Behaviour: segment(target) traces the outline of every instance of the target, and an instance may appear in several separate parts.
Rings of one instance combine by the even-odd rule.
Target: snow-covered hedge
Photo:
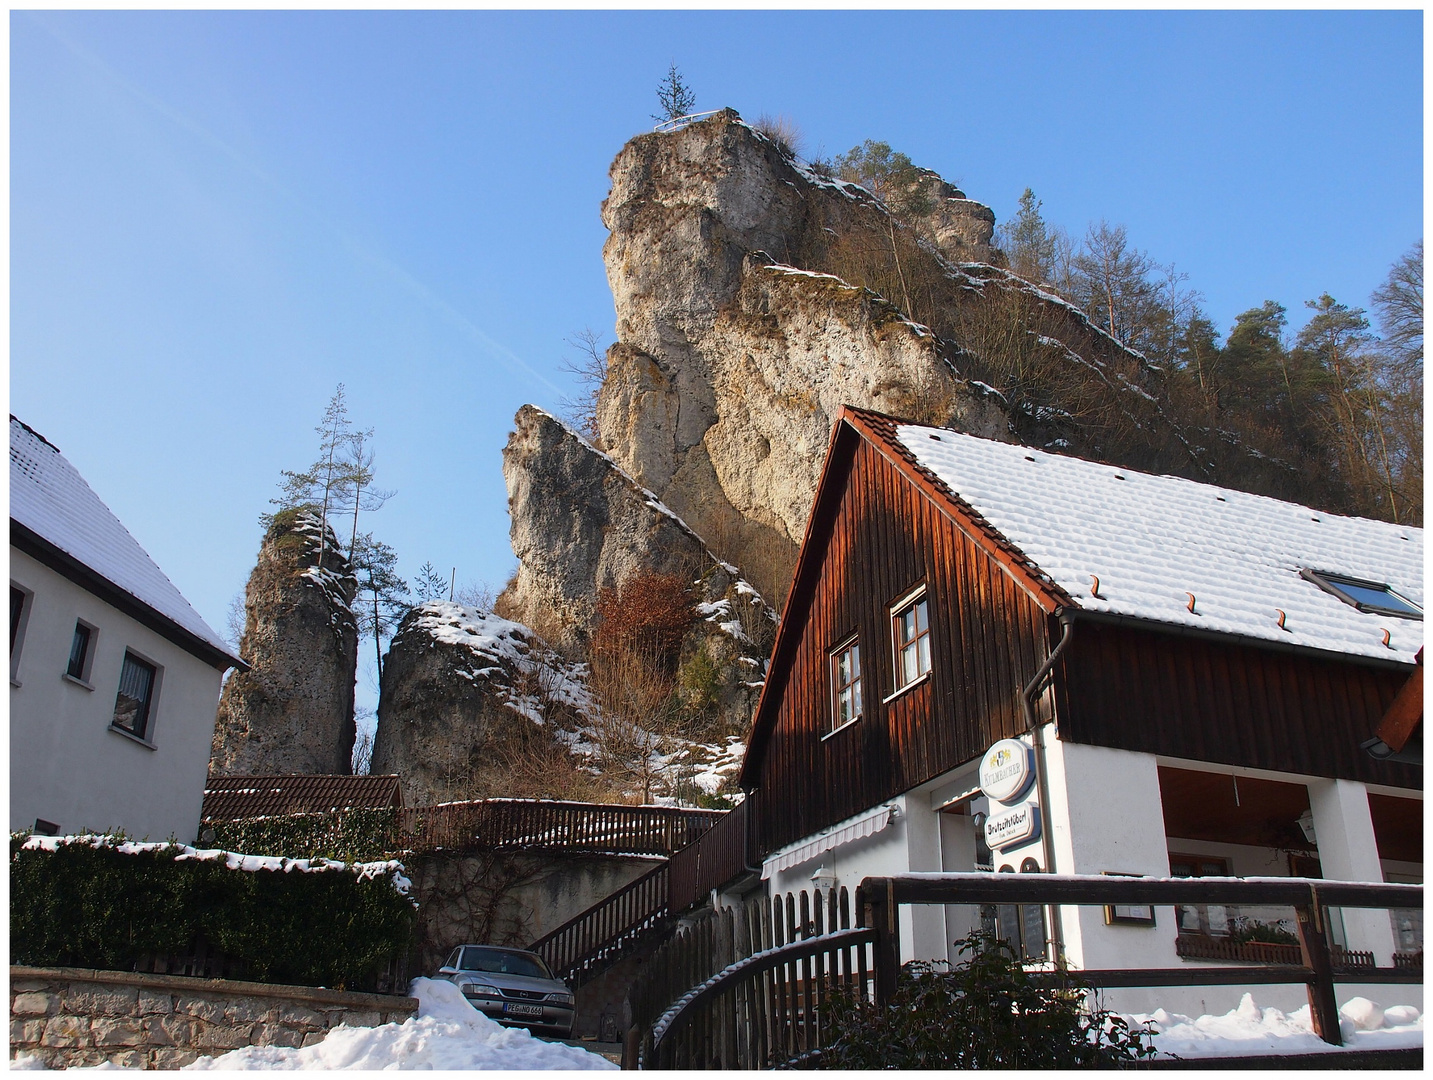
[[[176,843],[136,843],[119,836],[13,837],[11,848],[11,963],[127,970],[145,956],[189,955],[200,944],[224,957],[230,974],[257,981],[354,989],[366,989],[411,940],[415,906],[402,865],[394,861],[351,864],[323,859],[299,860],[199,849]]]
[[[397,808],[362,808],[212,822],[205,825],[214,835],[204,835],[203,840],[228,850],[301,859],[325,859],[359,862],[390,857],[402,851],[404,844]]]

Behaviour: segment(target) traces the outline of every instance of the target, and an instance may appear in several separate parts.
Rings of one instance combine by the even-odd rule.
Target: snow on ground
[[[1281,1054],[1421,1048],[1423,1044],[1423,1017],[1413,1006],[1393,1006],[1386,1009],[1367,999],[1355,996],[1340,1008],[1343,1048],[1328,1045],[1313,1032],[1308,1005],[1287,1014],[1275,1008],[1260,1008],[1247,992],[1237,1008],[1221,1016],[1205,1015],[1193,1018],[1159,1009],[1149,1014],[1126,1014],[1133,1029],[1147,1024],[1156,1032],[1151,1041],[1159,1052],[1186,1058]]]
[[[474,668],[456,673],[470,681],[505,671],[492,663],[504,663],[526,675],[534,676],[540,692],[526,694],[502,686],[505,705],[539,725],[545,724],[544,703],[566,704],[583,716],[592,717],[596,711],[585,683],[586,665],[566,663],[527,626],[450,601],[434,600],[418,605],[412,630],[425,633],[441,643],[465,647],[475,655]]]
[[[409,993],[420,1000],[418,1015],[402,1023],[369,1028],[340,1026],[322,1041],[306,1048],[249,1047],[216,1057],[200,1057],[187,1070],[305,1069],[557,1069],[564,1070],[617,1068],[606,1058],[583,1049],[541,1041],[525,1030],[503,1028],[468,1005],[455,986],[443,980],[415,979]],[[1221,1016],[1205,1015],[1194,1018],[1157,1009],[1153,1013],[1126,1015],[1132,1027],[1148,1025],[1154,1030],[1153,1044],[1160,1053],[1189,1058],[1422,1048],[1424,1019],[1416,1007],[1402,1005],[1385,1008],[1361,996],[1345,1003],[1340,1010],[1343,1048],[1325,1043],[1313,1033],[1307,1005],[1287,1014],[1275,1008],[1260,1008],[1247,993],[1238,1008]],[[12,1069],[43,1068],[36,1056],[22,1053],[9,1062]]]
[[[306,1048],[248,1047],[215,1057],[200,1057],[187,1070],[236,1069],[457,1069],[504,1070],[533,1069],[614,1069],[618,1067],[600,1055],[575,1047],[542,1041],[523,1029],[504,1028],[468,1005],[455,985],[445,981],[421,978],[414,980],[409,993],[420,1000],[418,1014],[402,1023],[363,1028],[342,1026],[332,1031],[323,1041]]]
[[[738,772],[743,761],[746,745],[743,739],[734,736],[727,738],[725,746],[715,745],[706,745],[701,748],[707,752],[707,760],[699,768],[692,779],[706,794],[713,794]]]

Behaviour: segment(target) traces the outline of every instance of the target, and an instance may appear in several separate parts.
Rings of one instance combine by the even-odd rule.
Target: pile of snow
[[[305,1048],[247,1047],[215,1057],[203,1056],[184,1068],[188,1070],[378,1070],[391,1069],[454,1070],[554,1070],[615,1069],[619,1066],[599,1055],[580,1048],[539,1040],[526,1030],[504,1028],[470,1006],[451,982],[421,978],[414,980],[409,993],[421,1002],[416,1016],[403,1022],[371,1027],[337,1026],[321,1041]],[[44,1068],[37,1056],[21,1053],[9,1063],[12,1069]]]
[[[248,872],[271,871],[312,873],[319,872],[351,872],[360,880],[387,877],[401,895],[410,896],[412,882],[405,876],[403,864],[395,859],[362,863],[349,863],[324,858],[298,859],[275,856],[250,855],[215,849],[199,849],[175,842],[135,842],[104,834],[82,834],[65,836],[32,836],[22,846],[22,850],[42,850],[53,852],[63,846],[84,845],[97,848],[107,847],[126,855],[159,851],[176,853],[174,861],[224,861],[228,869]]]
[[[324,1040],[306,1048],[248,1047],[215,1057],[200,1057],[187,1070],[236,1069],[427,1069],[431,1070],[614,1069],[618,1066],[599,1055],[566,1044],[544,1042],[523,1029],[504,1028],[467,1004],[456,986],[443,980],[415,979],[409,993],[421,1001],[417,1015],[403,1022],[367,1028],[341,1026],[331,1031]]]
[[[1221,1016],[1205,1015],[1195,1018],[1158,1009],[1148,1014],[1126,1014],[1132,1029],[1147,1026],[1153,1031],[1152,1044],[1162,1055],[1173,1055],[1185,1058],[1280,1054],[1284,1055],[1341,1050],[1314,1034],[1309,1006],[1305,1005],[1287,1014],[1273,1007],[1261,1009],[1247,992],[1237,1008]],[[1343,1050],[1382,1050],[1423,1047],[1423,1018],[1418,1008],[1404,1005],[1385,1008],[1365,998],[1355,996],[1340,1008]]]

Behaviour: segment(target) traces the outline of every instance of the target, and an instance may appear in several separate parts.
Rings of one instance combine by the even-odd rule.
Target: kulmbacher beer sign
[[[1002,739],[991,746],[982,759],[979,771],[980,790],[992,801],[1008,804],[1016,802],[1025,792],[1033,778],[1032,751],[1030,747],[1016,739]]]

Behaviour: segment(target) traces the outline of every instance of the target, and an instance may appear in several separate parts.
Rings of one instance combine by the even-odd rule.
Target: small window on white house
[[[12,584],[11,589],[10,635],[10,651],[12,655],[15,651],[28,598],[25,592]]]
[[[931,668],[930,634],[927,599],[923,593],[912,599],[908,600],[893,613],[893,636],[895,648],[896,690],[909,685],[928,673]]]
[[[86,623],[77,620],[73,636],[70,654],[65,673],[71,678],[84,683],[88,683],[96,635],[95,628]]]
[[[10,654],[11,680],[13,685],[19,686],[19,665],[22,653],[26,627],[33,606],[34,598],[33,592],[11,582]]]
[[[860,718],[862,711],[860,651],[858,640],[853,638],[832,652],[833,730],[840,728]]]
[[[1387,584],[1309,570],[1304,570],[1303,575],[1321,588],[1361,611],[1420,620],[1424,617],[1422,610],[1413,603],[1397,593]]]
[[[141,739],[148,739],[158,672],[154,666],[126,651],[121,672],[120,684],[116,700],[112,725]]]

